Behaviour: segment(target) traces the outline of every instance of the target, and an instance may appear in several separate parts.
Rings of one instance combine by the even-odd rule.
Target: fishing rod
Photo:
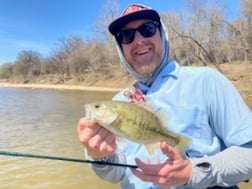
[[[5,151],[0,151],[0,155],[12,156],[23,157],[33,158],[44,159],[56,160],[67,161],[81,163],[97,164],[102,165],[118,166],[121,167],[138,168],[136,165],[123,164],[119,163],[115,163],[103,161],[87,160],[78,159],[62,157],[50,156],[41,155],[31,154],[15,152]]]

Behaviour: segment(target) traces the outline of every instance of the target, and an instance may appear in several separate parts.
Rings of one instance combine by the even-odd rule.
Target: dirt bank
[[[244,98],[252,100],[252,64],[238,63],[236,64],[223,64],[220,66],[222,71],[227,78],[234,84]]]
[[[0,86],[24,87],[35,88],[41,88],[60,89],[67,90],[65,89],[76,90],[83,90],[106,91],[118,91],[125,87],[129,86],[134,83],[134,79],[130,76],[123,74],[124,75],[117,74],[119,75],[112,78],[108,78],[102,79],[103,78],[86,77],[91,79],[86,80],[82,82],[76,81],[76,79],[72,79],[64,80],[56,76],[46,76],[34,79],[33,81],[25,82],[21,80],[14,80],[16,81],[8,80],[0,81]],[[234,84],[244,98],[252,101],[252,64],[244,63],[235,63],[231,64],[221,64],[220,66],[221,70],[226,77]]]

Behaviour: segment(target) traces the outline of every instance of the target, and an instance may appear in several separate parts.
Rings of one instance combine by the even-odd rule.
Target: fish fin
[[[148,144],[144,144],[145,147],[149,154],[151,155],[160,150],[158,144],[159,143],[152,143]]]
[[[152,106],[151,108],[150,105],[149,105],[144,101],[140,101],[142,102],[136,102],[135,105],[137,105],[149,111],[153,112]]]
[[[186,150],[190,145],[192,143],[192,139],[186,136],[182,135],[180,135],[180,141],[176,147],[180,154],[184,157],[186,157]]]

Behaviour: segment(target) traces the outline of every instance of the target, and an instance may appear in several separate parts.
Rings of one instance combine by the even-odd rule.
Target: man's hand
[[[90,156],[97,159],[101,159],[113,153],[116,149],[115,135],[103,127],[99,125],[95,122],[91,122],[89,119],[85,118],[81,118],[79,121],[77,129],[78,134],[80,142],[85,146]]]
[[[136,162],[138,169],[131,169],[132,173],[136,176],[140,178],[142,180],[148,182],[152,182],[160,185],[164,188],[170,188],[168,187],[183,185],[187,183],[190,177],[192,169],[192,165],[191,165],[190,161],[182,157],[176,150],[176,149],[166,143],[166,142],[163,141],[160,143],[160,147],[163,153],[167,155],[169,157],[166,161],[161,163],[159,159],[156,160],[155,164],[150,164],[150,161],[148,160],[147,159],[145,163],[138,159],[137,157]]]

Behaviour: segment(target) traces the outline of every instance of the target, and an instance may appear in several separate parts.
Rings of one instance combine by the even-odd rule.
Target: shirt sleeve
[[[96,174],[98,176],[103,179],[113,183],[117,183],[121,181],[125,173],[126,168],[125,167],[113,166],[96,164],[92,164],[92,168]],[[107,157],[104,161],[113,163],[117,163],[126,164],[126,160],[125,156],[121,153],[117,151],[115,153]],[[86,157],[91,160],[95,160],[90,156],[89,156],[86,149],[84,148],[85,157]]]
[[[252,177],[252,141],[251,143],[241,146],[233,146],[216,155],[212,156],[208,156],[201,158],[194,158],[190,159],[193,167],[191,176],[189,180],[187,185],[192,187],[203,188],[214,186],[224,186],[224,187],[236,185],[240,182],[248,180]]]
[[[204,188],[214,186],[223,186],[225,187],[235,185],[252,177],[252,113],[242,98],[237,90],[227,78],[217,71],[210,69],[208,69],[206,73],[205,82],[205,98],[207,102],[209,123],[213,130],[219,138],[219,139],[223,141],[223,151],[213,156],[207,156],[200,158],[190,158],[193,167],[191,177],[188,182],[188,186]]]
[[[225,146],[240,145],[250,142],[252,138],[252,113],[242,98],[237,90],[230,81],[226,78],[220,73],[214,70],[209,69],[211,70],[206,74],[210,74],[206,78],[206,86],[207,90],[206,94],[207,104],[208,108],[209,122],[212,128],[218,136],[224,143]]]

